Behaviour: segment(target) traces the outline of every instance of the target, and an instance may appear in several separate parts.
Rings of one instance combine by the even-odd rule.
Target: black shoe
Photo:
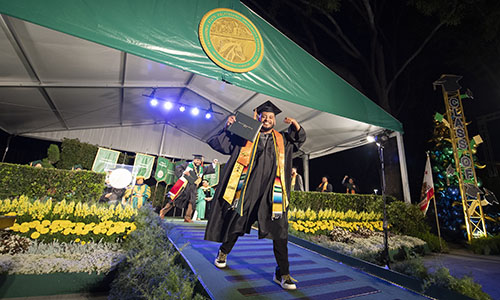
[[[275,274],[273,280],[275,282],[280,285],[283,289],[288,290],[294,290],[297,288],[295,283],[293,283],[298,281],[294,279],[288,274],[284,275],[280,275],[279,268],[276,268]]]
[[[216,267],[221,268],[221,269],[226,267],[227,265],[227,254],[224,254],[220,249],[218,252],[218,256],[216,257],[215,262],[214,261]]]

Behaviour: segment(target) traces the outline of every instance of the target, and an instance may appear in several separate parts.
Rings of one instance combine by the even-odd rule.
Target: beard
[[[274,124],[265,124],[263,123],[261,130],[262,131],[268,131],[273,129],[274,128]]]

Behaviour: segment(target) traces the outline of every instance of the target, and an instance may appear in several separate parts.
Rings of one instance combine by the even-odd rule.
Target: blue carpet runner
[[[286,291],[272,281],[276,264],[273,253],[272,241],[265,239],[259,240],[256,231],[239,239],[227,260],[228,267],[222,270],[215,267],[214,262],[220,244],[203,240],[205,224],[200,222],[188,224],[170,220],[172,227],[169,237],[185,258],[213,299],[295,299],[310,300],[349,299],[385,299],[390,300],[403,299],[407,300],[428,298],[343,264],[291,243],[288,244],[291,275],[298,280],[296,291]]]

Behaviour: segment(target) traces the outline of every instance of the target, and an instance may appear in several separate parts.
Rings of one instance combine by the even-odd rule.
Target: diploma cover
[[[236,121],[227,128],[228,131],[241,137],[249,141],[254,142],[262,126],[262,123],[240,112],[236,112]]]

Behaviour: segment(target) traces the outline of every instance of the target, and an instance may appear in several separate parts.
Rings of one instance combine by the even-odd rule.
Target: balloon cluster
[[[441,230],[449,238],[459,239],[467,238],[466,234],[463,208],[453,150],[453,148],[450,137],[449,129],[443,122],[435,121],[433,136],[430,141],[432,149],[429,153],[431,160],[436,199],[436,203]],[[488,213],[489,217],[486,217],[487,229],[489,233],[500,232],[500,220],[498,213]],[[479,161],[475,154],[477,152],[475,143],[471,143],[472,155],[475,162]],[[478,186],[482,187],[482,181],[478,177]],[[432,204],[428,210],[433,210]],[[483,166],[476,165],[476,167],[482,168]]]

